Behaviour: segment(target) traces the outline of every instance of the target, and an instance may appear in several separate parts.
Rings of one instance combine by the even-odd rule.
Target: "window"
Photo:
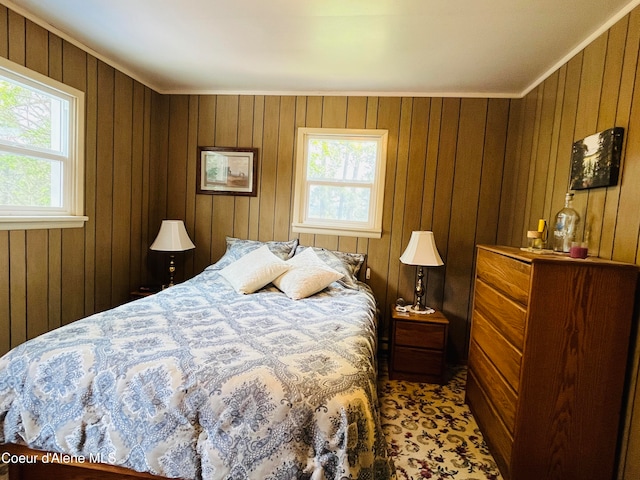
[[[83,181],[84,93],[0,57],[0,229],[81,227],[87,219],[83,215]]]
[[[294,218],[292,226],[294,232],[381,238],[384,182],[388,130],[327,129],[323,128],[299,128],[297,135],[296,175],[294,204]]]

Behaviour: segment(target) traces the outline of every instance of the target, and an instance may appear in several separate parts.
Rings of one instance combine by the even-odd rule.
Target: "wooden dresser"
[[[593,259],[571,259],[565,256],[532,254],[516,248],[478,246],[466,398],[504,478],[515,480],[611,480],[615,472],[615,459],[638,266]]]

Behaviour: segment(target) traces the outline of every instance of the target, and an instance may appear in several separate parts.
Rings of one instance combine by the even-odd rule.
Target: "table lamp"
[[[418,272],[417,281],[415,289],[415,304],[408,309],[414,313],[431,313],[435,310],[422,306],[421,299],[424,294],[423,279],[424,275],[423,270],[423,266],[440,266],[444,264],[437,249],[432,231],[413,231],[409,243],[400,258],[400,261],[405,264],[418,266]]]
[[[160,229],[156,238],[150,247],[151,250],[158,251],[170,252],[169,274],[170,280],[168,286],[170,287],[174,285],[175,262],[175,256],[174,252],[180,252],[196,248],[189,237],[184,224],[183,220],[163,220]]]

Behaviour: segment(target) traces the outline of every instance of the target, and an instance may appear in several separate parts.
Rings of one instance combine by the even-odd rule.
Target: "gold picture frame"
[[[214,147],[198,147],[197,194],[206,194],[239,195],[252,196],[257,196],[257,172],[258,148]]]

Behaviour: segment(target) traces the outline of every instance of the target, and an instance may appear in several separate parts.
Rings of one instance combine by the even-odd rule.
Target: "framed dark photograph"
[[[257,191],[256,181],[257,175],[258,150],[257,148],[211,147],[198,147],[197,194],[213,194],[236,195],[257,196]]]
[[[615,127],[589,136],[573,143],[571,168],[570,189],[577,190],[616,185],[618,181],[624,130],[622,127]]]

